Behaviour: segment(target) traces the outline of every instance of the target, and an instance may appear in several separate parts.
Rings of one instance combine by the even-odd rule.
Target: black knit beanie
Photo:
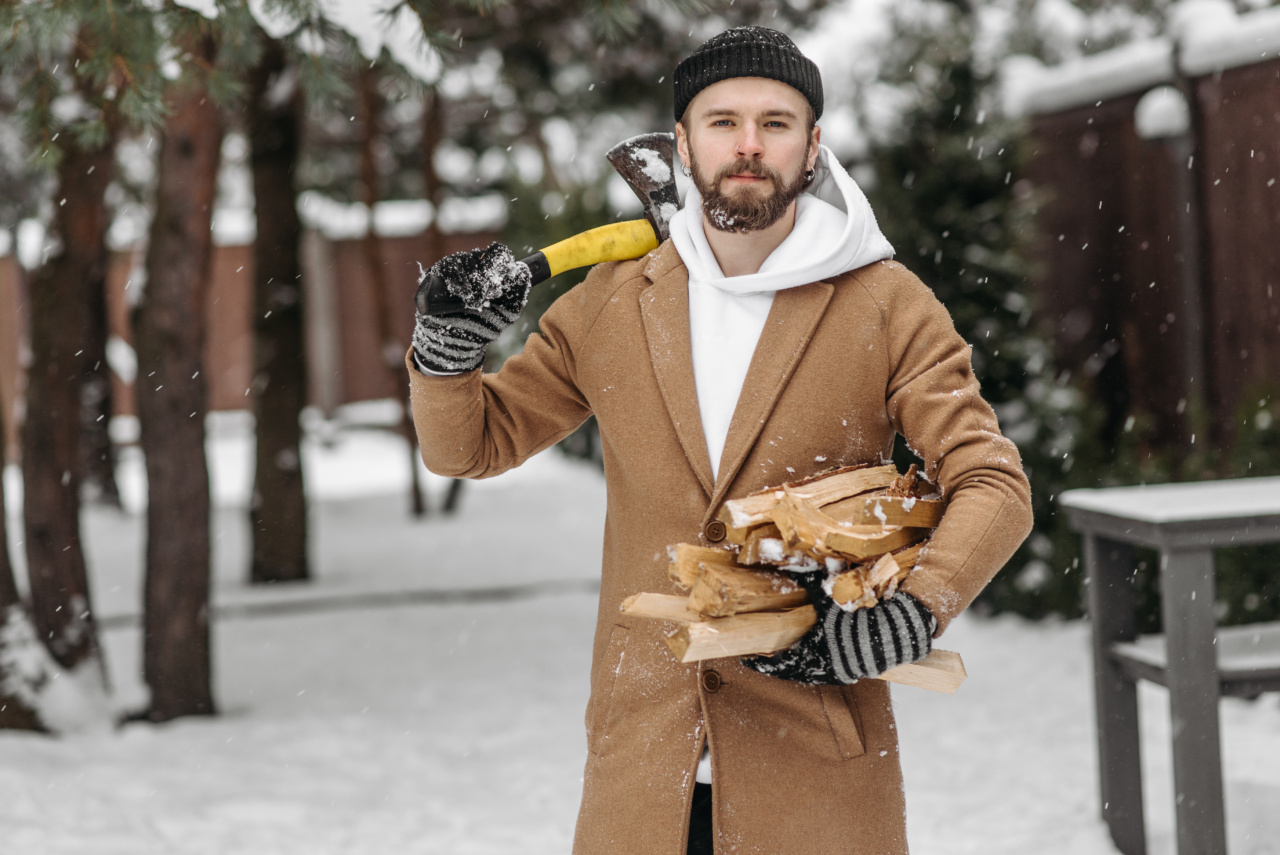
[[[803,55],[789,37],[775,30],[756,26],[747,26],[730,29],[709,39],[676,67],[673,78],[675,120],[680,121],[688,105],[701,90],[722,80],[740,77],[759,77],[772,79],[790,85],[805,96],[818,118],[823,112],[823,90],[819,71],[815,63]]]

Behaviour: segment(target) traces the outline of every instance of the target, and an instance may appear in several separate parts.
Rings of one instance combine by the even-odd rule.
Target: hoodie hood
[[[756,294],[796,287],[827,279],[880,260],[892,258],[893,248],[880,230],[865,194],[827,147],[820,144],[814,182],[798,197],[795,228],[754,274],[725,278],[707,241],[703,227],[702,200],[695,186],[689,188],[683,208],[671,219],[670,227],[672,242],[689,270],[690,278],[733,294]]]

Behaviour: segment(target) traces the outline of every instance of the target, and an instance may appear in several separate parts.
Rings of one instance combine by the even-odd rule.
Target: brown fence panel
[[[1202,143],[1204,162],[1201,191],[1209,243],[1209,284],[1206,314],[1211,399],[1220,437],[1229,440],[1244,396],[1268,387],[1273,393],[1280,384],[1280,60],[1270,60],[1199,79],[1194,87],[1203,118]]]

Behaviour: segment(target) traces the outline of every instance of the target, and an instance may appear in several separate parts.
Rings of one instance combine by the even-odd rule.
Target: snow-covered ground
[[[407,514],[408,449],[387,432],[349,431],[308,449],[315,583],[252,591],[242,584],[247,538],[244,504],[250,469],[247,427],[231,421],[211,441],[216,511],[215,658],[218,717],[55,738],[0,732],[0,851],[17,855],[231,855],[382,855],[389,853],[550,855],[569,852],[585,754],[582,725],[605,494],[599,473],[551,452],[498,479],[468,485],[459,514],[416,521]],[[954,697],[894,687],[903,745],[911,845],[915,855],[1103,855],[1114,851],[1098,816],[1087,625],[960,618],[941,645],[963,653],[970,678]],[[1272,694],[1254,702],[1223,701],[1223,737],[1231,855],[1280,854],[1280,698]],[[143,528],[139,515],[93,508],[84,520],[96,602],[117,706],[126,711],[143,702],[137,610]],[[1151,855],[1173,852],[1168,709],[1163,690],[1144,686],[1141,696]],[[126,494],[135,510],[142,494],[136,459],[124,462]],[[427,485],[437,505],[445,484],[432,478]],[[14,544],[21,528],[10,518]]]

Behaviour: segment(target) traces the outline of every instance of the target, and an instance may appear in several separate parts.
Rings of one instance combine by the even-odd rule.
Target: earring
[[[682,165],[681,168],[682,173],[687,177],[691,177],[692,173],[691,168],[687,165]]]
[[[805,178],[806,184],[811,183],[814,179],[816,175],[816,171],[812,166],[805,172]]]

